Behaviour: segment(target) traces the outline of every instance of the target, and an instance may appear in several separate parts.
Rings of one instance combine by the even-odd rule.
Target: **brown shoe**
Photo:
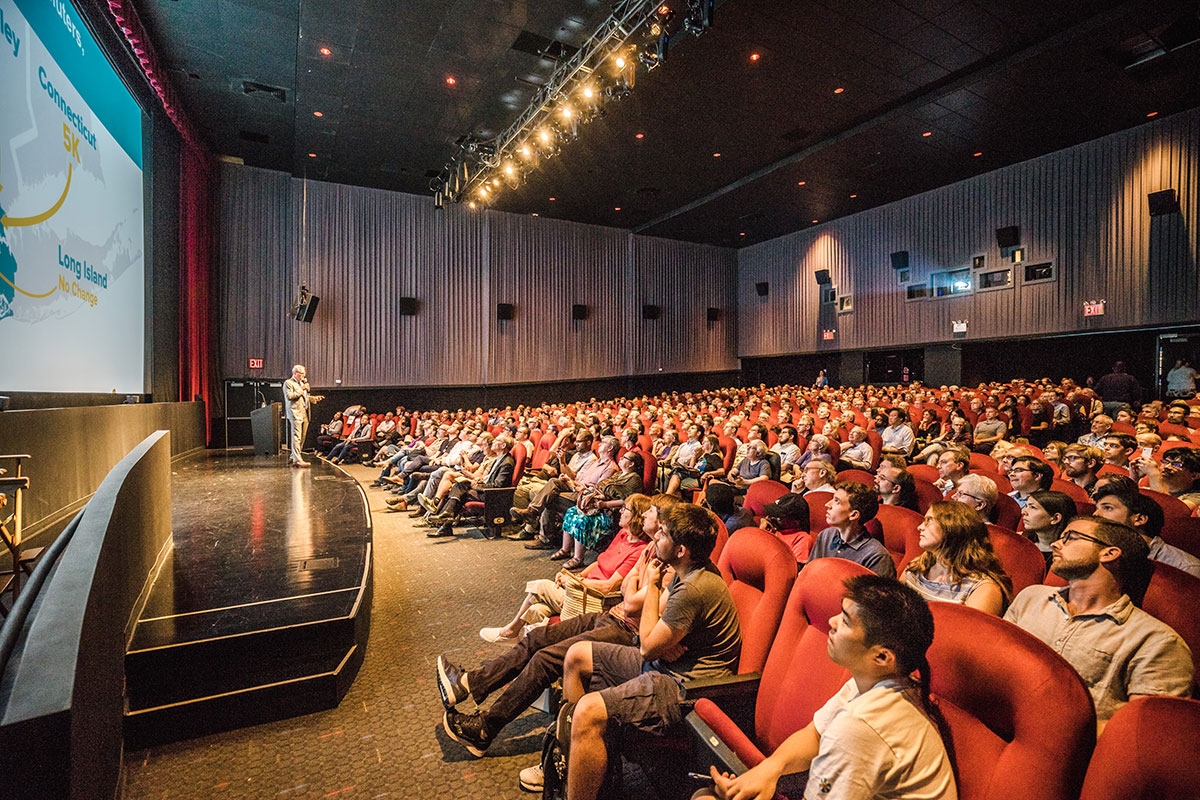
[[[524,545],[525,549],[530,550],[547,550],[552,549],[556,546],[552,543],[536,538]]]

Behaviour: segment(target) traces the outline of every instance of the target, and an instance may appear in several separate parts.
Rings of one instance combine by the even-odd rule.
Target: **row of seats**
[[[936,636],[928,654],[935,702],[945,725],[944,733],[962,800],[1010,800],[1019,796],[1046,800],[1129,800],[1137,798],[1195,798],[1200,787],[1200,701],[1174,698],[1137,699],[1113,716],[1097,746],[1095,714],[1089,692],[1074,668],[1035,637],[998,618],[955,604],[932,602]],[[699,699],[688,721],[703,740],[715,735],[746,768],[755,765],[793,733],[809,723],[814,713],[848,680],[848,672],[828,658],[829,619],[840,612],[844,580],[867,570],[842,559],[818,559],[795,575],[789,550],[767,532],[748,528],[733,533],[717,562],[744,622],[741,672],[762,672],[755,700],[752,730],[741,730],[722,709],[722,700]],[[695,770],[707,773],[707,765],[697,764]]]

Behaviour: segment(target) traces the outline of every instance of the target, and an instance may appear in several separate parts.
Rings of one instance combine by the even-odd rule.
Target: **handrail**
[[[0,675],[4,674],[29,612],[47,576],[73,536],[86,509],[86,505],[74,517],[58,537],[44,550],[26,582],[24,589],[18,596],[0,628]]]

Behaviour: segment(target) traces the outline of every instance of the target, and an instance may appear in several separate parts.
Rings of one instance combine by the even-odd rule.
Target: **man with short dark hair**
[[[874,483],[882,505],[897,505],[909,508],[914,511],[918,510],[917,494],[914,476],[904,467],[904,458],[897,456],[883,456],[875,475]]]
[[[959,483],[969,472],[970,452],[964,447],[960,445],[949,445],[938,455],[936,466],[938,470],[939,478],[935,485],[947,497],[952,493]]]
[[[826,505],[826,521],[828,526],[816,536],[809,554],[809,563],[817,558],[832,557],[841,558],[855,562],[880,575],[887,577],[896,577],[895,564],[890,554],[882,544],[870,536],[863,526],[878,513],[879,499],[873,489],[860,483],[845,481],[836,484],[833,496]]]
[[[1100,732],[1115,712],[1138,695],[1161,695],[1190,696],[1194,665],[1188,647],[1174,630],[1135,606],[1130,595],[1140,597],[1144,591],[1149,567],[1146,544],[1136,530],[1102,517],[1090,516],[1072,519],[1061,537],[1052,543],[1051,571],[1069,583],[1065,589],[1036,584],[1019,592],[1004,617],[1026,630],[1060,653],[1080,674],[1093,697]]]
[[[1122,405],[1135,405],[1141,401],[1142,390],[1139,382],[1125,371],[1125,363],[1121,361],[1116,361],[1113,366],[1112,372],[1102,377],[1094,384],[1093,389],[1102,399],[1104,413],[1114,417]]]
[[[1164,563],[1200,578],[1200,559],[1181,549],[1166,543],[1160,536],[1165,521],[1162,509],[1156,501],[1140,492],[1133,479],[1122,476],[1106,475],[1098,483],[1091,500],[1096,504],[1095,514],[1132,527],[1141,534],[1149,549],[1148,556],[1151,560]]]
[[[707,510],[683,502],[666,511],[653,541],[657,557],[648,567],[645,599],[639,624],[638,646],[581,641],[569,648],[564,669],[564,702],[577,704],[564,712],[571,720],[566,796],[572,800],[595,800],[610,761],[608,732],[623,725],[658,734],[682,720],[682,683],[687,680],[733,675],[740,654],[741,634],[737,610],[725,582],[709,558],[716,541],[716,528]],[[666,591],[666,606],[659,605],[664,569],[669,566],[676,572]]]
[[[1022,456],[1015,459],[1007,474],[1008,479],[1014,490],[1009,495],[1014,498],[1023,510],[1033,492],[1049,490],[1053,481],[1053,470],[1048,464],[1032,456]]]
[[[1000,418],[998,408],[994,405],[990,404],[985,407],[983,418],[976,423],[973,434],[974,450],[981,453],[990,454],[998,442],[1006,438],[1008,431],[1008,425]]]
[[[782,775],[808,771],[805,798],[928,798],[955,800],[958,795],[952,768],[937,727],[929,717],[929,668],[926,653],[934,638],[933,618],[926,603],[912,588],[878,576],[859,575],[847,580],[840,614],[829,619],[829,659],[848,670],[851,678],[815,715],[805,728],[788,736],[771,755],[741,775],[721,774],[710,768],[714,789],[699,792],[692,798],[772,798]]]
[[[1130,463],[1134,457],[1137,446],[1137,442],[1134,436],[1120,432],[1110,433],[1104,439],[1102,450],[1104,455],[1105,463],[1121,469],[1130,475]]]
[[[1097,481],[1097,471],[1103,464],[1103,453],[1099,448],[1086,446],[1081,444],[1071,444],[1065,448],[1062,455],[1061,464],[1062,475],[1089,493]]]
[[[915,442],[915,437],[911,428],[904,419],[903,413],[898,409],[890,409],[888,416],[888,425],[881,431],[882,447],[882,453],[890,453],[902,455],[906,457],[910,456]]]
[[[1168,448],[1163,454],[1161,464],[1151,459],[1139,459],[1133,463],[1137,473],[1148,477],[1149,488],[1176,497],[1194,510],[1200,505],[1200,450],[1183,447]]]

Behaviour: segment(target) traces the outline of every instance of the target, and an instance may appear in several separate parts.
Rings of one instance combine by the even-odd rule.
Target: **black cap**
[[[789,529],[799,529],[808,530],[810,520],[808,503],[802,495],[790,492],[781,496],[774,502],[764,505],[764,515],[771,519],[780,521],[782,527]]]

